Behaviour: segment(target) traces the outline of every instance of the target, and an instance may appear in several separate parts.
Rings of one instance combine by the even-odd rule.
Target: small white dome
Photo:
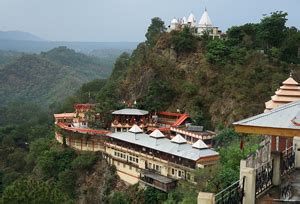
[[[205,9],[204,13],[203,13],[201,18],[199,22],[199,26],[202,27],[212,27],[213,25],[211,20],[206,9]]]
[[[182,24],[187,24],[187,20],[185,16],[182,18]]]
[[[198,149],[206,149],[209,147],[200,139],[191,146]]]
[[[133,125],[129,130],[129,132],[136,133],[134,134],[139,133],[143,133],[142,129],[138,126],[137,125]]]
[[[160,130],[156,129],[150,134],[151,137],[158,138],[164,138],[165,136],[164,135]]]
[[[191,13],[188,18],[187,22],[190,23],[194,23],[196,20],[193,14],[194,13]]]
[[[178,143],[179,144],[183,144],[187,142],[180,134],[178,134],[173,138],[172,138],[171,142]]]
[[[178,24],[178,20],[175,18],[173,18],[171,22],[171,24]]]

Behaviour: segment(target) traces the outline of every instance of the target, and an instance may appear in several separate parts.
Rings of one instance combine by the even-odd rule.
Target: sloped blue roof
[[[233,123],[233,125],[250,126],[262,127],[279,128],[292,129],[299,130],[300,128],[300,101],[296,101],[296,102],[289,103],[285,105],[283,105],[268,112],[263,113],[243,120]]]

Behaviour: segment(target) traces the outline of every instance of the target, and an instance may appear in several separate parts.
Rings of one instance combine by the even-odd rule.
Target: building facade
[[[179,31],[187,27],[191,29],[192,32],[196,35],[201,36],[205,34],[209,35],[213,38],[221,38],[222,32],[217,28],[219,27],[214,26],[208,14],[208,12],[206,8],[205,10],[201,17],[199,22],[197,23],[196,19],[193,13],[190,14],[188,18],[185,17],[177,19],[178,18],[173,18],[170,23],[169,27],[169,31]]]
[[[111,165],[115,165],[117,172],[121,179],[130,184],[141,183],[152,186],[164,191],[168,191],[176,186],[177,179],[184,179],[194,183],[194,172],[199,168],[204,168],[217,163],[219,159],[218,153],[213,150],[200,139],[193,143],[188,141],[178,133],[173,137],[163,134],[159,129],[161,128],[158,118],[152,116],[149,112],[137,109],[124,109],[113,112],[113,119],[111,131],[103,130],[97,130],[86,127],[76,127],[70,123],[72,115],[74,121],[78,122],[77,114],[67,113],[67,115],[55,114],[56,126],[55,139],[59,142],[80,151],[100,151]],[[184,117],[180,117],[171,124],[170,129],[173,124],[183,124],[188,118],[186,114]],[[118,119],[119,124],[124,125],[120,127],[113,122]],[[60,118],[68,116],[68,121]],[[179,118],[182,122],[178,122]]]

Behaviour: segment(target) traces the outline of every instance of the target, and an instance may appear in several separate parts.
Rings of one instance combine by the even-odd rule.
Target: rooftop
[[[58,114],[54,114],[54,117],[57,118],[66,118],[73,119],[74,117],[74,113],[62,113]]]
[[[127,108],[123,109],[112,112],[112,114],[117,115],[138,115],[143,116],[141,115],[146,115],[150,112],[143,110],[130,108]]]
[[[300,130],[300,101],[294,101],[296,102],[289,103],[276,108],[268,112],[263,113],[243,120],[233,123],[233,125],[238,126],[262,127],[274,128],[287,129]],[[299,121],[299,126],[298,124]]]
[[[177,156],[195,161],[199,159],[204,157],[217,156],[218,154],[217,152],[211,149],[197,149],[192,147],[192,145],[188,144],[180,144],[174,143],[170,140],[166,138],[162,138],[158,139],[154,138],[147,134],[142,133],[136,134],[129,132],[118,132],[114,133],[108,134],[109,137],[119,140],[138,145],[144,147],[150,148],[158,151],[163,152]]]

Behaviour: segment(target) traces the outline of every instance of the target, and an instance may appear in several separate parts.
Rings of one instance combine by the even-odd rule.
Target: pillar
[[[212,193],[203,192],[199,192],[197,200],[197,204],[215,204],[215,195]]]
[[[273,160],[273,175],[272,182],[274,186],[279,186],[281,183],[281,165],[282,153],[279,151],[274,151],[271,153]]]
[[[252,168],[246,167],[246,162],[245,160],[241,160],[240,165],[240,181],[243,181],[244,176],[245,177],[244,190],[243,204],[255,204],[255,192],[256,176],[256,172],[254,168]]]
[[[295,153],[295,168],[300,168],[300,137],[296,137],[296,135],[293,140],[294,147]]]

